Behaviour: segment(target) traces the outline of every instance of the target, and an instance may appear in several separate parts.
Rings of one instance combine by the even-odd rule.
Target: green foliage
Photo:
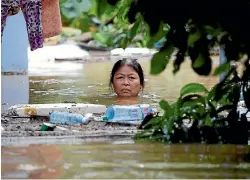
[[[72,1],[70,0],[60,0],[60,9],[63,16],[64,17],[68,19],[79,18],[82,14],[83,13],[87,13],[92,4],[91,0]]]
[[[126,40],[127,42],[126,34],[124,31],[120,31],[118,30],[112,25],[104,26],[104,25],[100,27],[97,29],[99,30],[92,33],[93,37],[101,46],[106,47],[126,47],[127,45]]]
[[[181,97],[185,96],[186,95],[192,93],[196,93],[203,92],[207,93],[208,91],[202,84],[192,83],[185,85],[182,89],[180,95],[181,93]]]
[[[113,47],[111,48],[119,47],[123,47],[125,48],[129,43],[133,43],[133,39],[137,33],[140,27],[140,23],[135,23],[135,24],[131,29],[128,25],[128,18],[125,16],[130,6],[131,1],[129,0],[122,0],[113,7],[113,6],[107,3],[107,0],[94,0],[93,5],[90,11],[90,14],[93,15],[98,18],[100,22],[100,26],[98,26],[97,31],[93,32],[93,36],[96,41],[101,45],[105,47]]]
[[[246,113],[240,116],[237,110],[237,106],[240,96],[239,96],[241,87],[247,99],[246,103],[249,109],[249,97],[250,99],[249,83],[244,83],[243,78],[247,76],[249,81],[249,73],[245,73],[242,78],[238,77],[235,68],[231,68],[226,78],[221,82],[215,86],[209,92],[202,84],[196,83],[191,83],[186,85],[181,89],[180,96],[176,103],[170,104],[164,100],[160,101],[160,106],[164,111],[163,117],[155,117],[148,122],[144,127],[145,130],[136,135],[136,139],[150,139],[157,140],[168,143],[220,143],[243,144],[248,144],[248,132],[250,128],[250,122],[247,122]],[[151,126],[149,128],[149,122]]]
[[[103,36],[110,36],[113,42],[106,41],[104,42],[99,40],[94,37],[98,42],[104,46],[113,47],[122,47],[124,48],[131,44],[135,45],[139,47],[150,47],[150,48],[154,47],[154,43],[160,41],[164,40],[166,35],[169,30],[169,26],[165,23],[160,23],[159,32],[153,35],[150,34],[150,29],[148,25],[144,21],[141,15],[136,16],[133,23],[129,22],[128,14],[133,0],[122,0],[118,1],[100,0],[93,0],[93,4],[89,11],[89,14],[96,16],[100,21],[102,25],[98,29],[95,33],[99,33]],[[104,30],[106,25],[109,20],[108,26],[112,26],[112,31],[108,31]],[[116,36],[118,38],[112,38]],[[136,35],[138,37],[135,39]]]
[[[249,57],[250,51],[250,26],[247,25],[250,17],[250,5],[249,1],[240,1],[236,3],[234,1],[228,2],[207,1],[203,2],[192,2],[180,0],[174,1],[159,1],[153,2],[149,0],[134,0],[129,6],[129,10],[127,14],[130,23],[135,23],[139,17],[143,17],[141,22],[145,28],[146,44],[147,47],[152,47],[153,44],[163,38],[167,39],[163,48],[166,51],[170,51],[166,47],[170,48],[175,47],[177,50],[176,60],[174,62],[174,73],[178,72],[186,54],[190,56],[192,63],[192,67],[197,74],[202,75],[210,75],[212,64],[210,57],[209,50],[216,45],[221,45],[225,46],[225,50],[228,62],[232,61],[236,61],[245,54]],[[115,0],[111,1],[105,0],[105,3],[109,2],[111,7],[111,5],[117,5],[125,0]],[[162,67],[162,63],[160,61],[158,65]],[[152,66],[158,66],[155,62]],[[163,72],[163,68],[159,68]],[[107,7],[103,5],[102,8]],[[125,10],[123,14],[127,13]]]
[[[171,55],[174,49],[172,45],[172,48],[171,46],[166,48],[168,49],[165,51],[161,50],[153,55],[151,62],[151,66],[150,73],[154,75],[161,73],[166,67],[169,61]]]
[[[184,86],[180,92],[180,96],[176,102],[171,104],[164,100],[160,101],[160,107],[165,111],[162,117],[157,116],[146,124],[142,133],[137,135],[137,138],[143,138],[161,140],[165,142],[194,142],[217,143],[238,143],[247,144],[248,132],[250,126],[246,119],[246,114],[239,115],[237,111],[237,104],[239,100],[241,89],[243,89],[243,95],[246,106],[250,111],[250,90],[249,86],[250,78],[250,67],[249,63],[250,51],[250,28],[249,24],[250,14],[250,4],[249,0],[233,2],[235,1],[221,2],[212,0],[208,1],[186,1],[182,0],[170,1],[166,1],[134,0],[130,5],[127,15],[129,23],[135,23],[135,30],[139,22],[141,25],[141,33],[144,37],[144,46],[151,47],[157,42],[164,39],[164,43],[160,50],[152,57],[150,73],[156,75],[160,73],[167,67],[167,64],[175,51],[174,69],[173,73],[177,73],[187,54],[190,57],[192,68],[199,75],[206,76],[211,74],[212,66],[212,61],[210,57],[210,49],[216,46],[221,46],[225,48],[226,62],[215,69],[214,76],[218,76],[222,73],[227,73],[226,78],[209,91],[202,84],[192,83]],[[237,65],[242,62],[245,69],[242,77],[237,76]],[[116,6],[121,0],[106,0],[111,5]],[[190,127],[184,124],[184,119],[190,121]],[[231,62],[236,63],[236,66],[230,66]],[[136,31],[133,29],[133,37]],[[140,22],[137,21],[139,16]]]
[[[249,24],[250,14],[250,4],[249,0],[220,2],[215,0],[205,1],[189,1],[179,0],[171,1],[131,0],[91,0],[92,5],[90,8],[82,7],[82,3],[88,0],[83,0],[73,1],[61,0],[61,11],[63,15],[72,25],[83,29],[91,25],[89,16],[98,18],[99,24],[96,31],[93,31],[93,38],[105,47],[126,47],[130,44],[135,44],[140,47],[147,47],[152,48],[156,42],[161,42],[162,45],[158,52],[152,58],[150,72],[155,75],[160,74],[168,65],[171,57],[176,58],[172,61],[174,67],[173,74],[178,72],[187,55],[190,57],[192,69],[199,75],[204,76],[211,75],[212,65],[212,61],[210,57],[210,49],[218,45],[225,48],[226,62],[222,65],[217,67],[213,75],[217,76],[223,73],[227,73],[226,78],[209,91],[202,84],[194,83],[189,84],[183,87],[180,93],[180,96],[175,103],[171,104],[164,100],[159,103],[164,112],[163,116],[159,116],[155,117],[146,124],[142,133],[137,135],[137,138],[144,138],[176,143],[183,142],[226,143],[237,143],[246,144],[248,136],[249,124],[246,119],[246,114],[239,116],[237,109],[241,89],[243,89],[243,96],[248,110],[250,110],[250,92],[249,88],[250,74],[250,67],[249,63],[250,51],[250,28]],[[243,62],[244,69],[242,77],[238,77],[237,65]],[[184,120],[190,121],[189,126],[184,123]],[[236,62],[236,66],[231,66],[232,62]],[[84,28],[80,25],[83,21]]]
[[[214,77],[215,76],[219,75],[223,73],[228,73],[228,72],[230,68],[230,64],[229,63],[226,63],[222,64],[218,67],[216,69],[214,73]]]
[[[62,19],[62,20],[70,25],[70,27],[76,28],[81,30],[83,32],[88,32],[91,25],[90,16],[89,18],[88,12],[90,8],[92,5],[92,0],[73,0],[75,1],[69,0],[60,0],[60,8]]]

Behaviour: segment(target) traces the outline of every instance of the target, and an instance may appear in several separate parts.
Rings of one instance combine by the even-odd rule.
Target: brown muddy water
[[[113,136],[109,137],[88,138],[66,137],[57,137],[57,139],[50,137],[21,137],[5,139],[2,138],[1,153],[1,172],[2,178],[66,178],[70,179],[103,178],[115,178],[120,179],[127,178],[175,178],[250,178],[250,146],[228,145],[165,145],[155,142],[144,142],[140,141],[134,142],[131,137]],[[84,64],[78,63],[30,63],[29,72],[29,76],[2,76],[2,110],[13,104],[22,103],[42,103],[79,102],[98,103],[108,105],[115,103],[113,94],[108,85],[110,72],[114,61],[108,62],[88,63]],[[164,72],[157,76],[149,76],[150,61],[146,60],[140,60],[146,76],[146,85],[141,100],[144,103],[149,103],[153,106],[158,107],[158,101],[165,99],[173,102],[178,96],[181,88],[186,84],[192,82],[199,82],[204,84],[207,88],[211,88],[214,84],[218,82],[218,78],[212,77],[201,77],[195,74],[191,69],[188,61],[182,65],[180,72],[175,75],[172,74],[172,63]]]
[[[114,103],[114,95],[112,91],[109,87],[109,80],[111,69],[115,61],[111,61],[105,62],[79,64],[67,64],[59,63],[53,68],[44,70],[40,67],[34,68],[30,67],[29,88],[29,103],[51,103],[68,101],[75,102],[84,102],[105,104],[106,105],[110,105]],[[156,76],[149,75],[150,65],[150,60],[139,60],[144,70],[145,76],[146,86],[144,90],[141,94],[142,102],[153,104],[157,104],[160,99],[165,99],[173,102],[178,96],[181,88],[186,84],[192,82],[198,82],[204,84],[207,88],[211,88],[214,84],[218,82],[218,77],[201,77],[195,74],[190,67],[190,63],[186,61],[179,73],[173,76],[172,69],[172,63],[169,63],[169,67],[164,72]],[[61,65],[61,69],[55,67]],[[63,68],[64,65],[65,71]]]
[[[110,61],[106,62],[86,63],[57,62],[59,63],[45,62],[29,62],[29,75],[6,76],[2,75],[2,111],[4,111],[10,106],[19,103],[29,103],[33,104],[42,103],[81,102],[92,103],[96,104],[96,103],[108,105],[115,103],[115,97],[113,91],[109,87],[109,80],[111,69],[115,61]],[[144,70],[145,76],[145,88],[141,95],[141,103],[149,103],[153,106],[157,106],[159,101],[163,99],[173,102],[179,95],[181,89],[186,83],[195,82],[203,83],[209,89],[219,81],[219,77],[201,77],[194,73],[190,66],[191,66],[189,61],[183,64],[180,71],[175,76],[172,72],[172,62],[170,63],[165,71],[159,75],[155,76],[150,75],[150,60],[139,60]],[[215,65],[219,65],[217,61]]]
[[[40,178],[44,179],[46,178],[89,179],[96,178],[101,179],[105,178],[110,179],[114,178],[119,179],[129,179],[142,178],[151,179],[156,178],[173,179],[204,178],[206,179],[223,178],[227,179],[232,178],[250,178],[250,164],[245,161],[247,152],[249,153],[250,147],[244,146],[222,145],[164,145],[160,143],[146,142],[134,142],[131,140],[113,140],[104,140],[88,142],[83,142],[68,141],[68,144],[53,144],[45,145],[33,144],[23,147],[2,147],[2,160],[1,164],[2,172],[2,178],[31,178],[36,179]]]

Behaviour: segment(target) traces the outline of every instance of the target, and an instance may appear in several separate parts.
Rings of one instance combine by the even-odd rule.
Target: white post
[[[7,17],[7,19],[2,38],[1,59],[1,68],[2,74],[1,78],[2,82],[2,90],[1,94],[2,102],[1,108],[3,114],[7,110],[9,106],[16,104],[23,103],[29,103],[29,95],[28,60],[28,37],[27,33],[26,24],[22,11],[20,10],[18,14],[11,16]]]
[[[16,104],[28,104],[29,102],[29,78],[27,74],[25,75],[5,75],[1,77],[1,86],[2,84],[1,91],[1,96],[2,94],[1,101],[1,111],[2,113],[6,113],[9,107]]]
[[[1,66],[2,73],[9,72],[27,73],[28,69],[28,37],[27,33],[26,24],[22,11],[20,10],[18,14],[11,16],[7,17],[7,19],[2,38],[2,45],[1,54],[2,52],[1,58],[2,68]]]

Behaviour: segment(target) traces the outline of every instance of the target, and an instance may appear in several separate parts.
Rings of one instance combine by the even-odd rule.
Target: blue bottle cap
[[[108,117],[107,116],[103,116],[102,120],[103,119],[104,120],[108,120]]]

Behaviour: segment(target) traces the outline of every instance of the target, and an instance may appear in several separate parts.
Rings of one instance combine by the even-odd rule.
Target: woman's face
[[[132,67],[125,65],[123,65],[118,69],[114,75],[113,82],[114,90],[119,97],[133,97],[138,96],[139,93],[142,87],[140,83],[140,79],[138,74]]]

